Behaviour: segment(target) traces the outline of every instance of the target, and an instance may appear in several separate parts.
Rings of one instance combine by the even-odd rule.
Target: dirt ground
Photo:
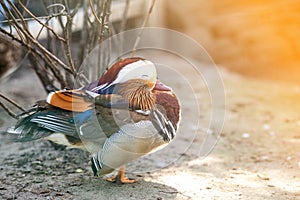
[[[167,150],[163,150],[130,165],[129,170],[128,176],[137,179],[137,183],[125,185],[116,185],[99,178],[93,177],[89,164],[89,154],[80,150],[55,147],[46,141],[39,141],[24,143],[16,143],[11,141],[11,136],[4,134],[0,134],[0,199],[158,199],[279,199],[300,199],[300,116],[300,87],[296,85],[252,79],[221,70],[226,92],[226,116],[225,125],[219,141],[210,155],[203,159],[199,159],[199,148],[202,142],[201,137],[196,136],[190,146],[191,136],[187,127],[194,128],[190,121],[182,122],[184,129],[179,132],[177,138]],[[45,94],[30,70],[22,69],[7,82],[0,85],[0,91],[10,96],[24,106],[32,105],[35,100],[45,98]],[[202,120],[207,121],[210,117],[205,115],[209,106],[207,96],[199,99],[200,107],[203,108]],[[2,131],[14,122],[1,110],[0,126]],[[179,158],[167,165],[162,162],[170,156]],[[184,147],[190,147],[184,152],[175,150]],[[188,107],[189,103],[181,103]],[[199,86],[199,91],[205,90]]]

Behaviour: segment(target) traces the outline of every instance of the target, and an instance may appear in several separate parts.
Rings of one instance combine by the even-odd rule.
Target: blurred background
[[[300,41],[298,38],[300,34],[300,0],[246,0],[242,1],[232,0],[215,0],[211,1],[201,0],[191,0],[187,1],[173,0],[160,0],[155,2],[153,12],[150,16],[148,25],[169,28],[184,33],[194,39],[205,48],[212,57],[216,64],[236,72],[249,76],[298,83],[300,82]],[[129,4],[125,29],[137,28],[141,27],[145,16],[148,10],[151,5],[151,1],[141,0],[131,0]],[[112,3],[110,20],[114,23],[115,31],[119,32],[122,27],[123,13],[126,6],[124,0],[113,0]],[[37,16],[41,16],[45,15],[45,10],[42,1],[31,0],[27,5],[30,10]],[[82,29],[82,20],[76,19],[74,31]],[[79,1],[71,1],[70,8],[74,8]],[[1,57],[7,56],[3,52]],[[0,19],[4,18],[0,13]]]
[[[191,0],[187,1],[173,0],[160,0],[156,9],[156,16],[154,24],[161,26],[180,31],[188,35],[204,46],[217,64],[239,73],[253,77],[265,78],[275,80],[288,81],[300,83],[300,42],[299,38],[300,32],[300,0],[246,0],[242,1],[232,0]]]
[[[31,19],[26,10],[0,0],[0,21],[6,19],[2,14],[14,9],[20,9],[27,21],[17,28],[4,21],[0,22],[0,193],[0,199],[29,199],[57,199],[107,199],[111,198],[136,199],[282,199],[299,199],[300,193],[300,103],[300,42],[298,38],[300,34],[300,0],[190,0],[184,1],[172,0],[42,0],[27,0],[13,1],[20,6],[20,1],[45,24],[49,24],[50,29]],[[193,97],[199,102],[201,132],[206,132],[205,125],[211,123],[212,99],[206,85],[185,62],[179,62],[175,59],[168,59],[176,73],[182,68],[187,79],[181,79],[165,70],[165,77],[174,90],[186,93],[181,99],[188,117],[183,118],[181,126],[184,134],[179,134],[169,153],[154,154],[148,161],[138,161],[131,166],[141,171],[149,169],[149,163],[162,168],[162,159],[180,155],[180,159],[161,171],[137,174],[137,178],[142,180],[134,186],[112,187],[105,182],[93,177],[87,161],[89,156],[74,150],[56,150],[46,142],[22,143],[12,142],[7,134],[1,134],[9,127],[15,124],[15,120],[1,106],[1,102],[17,114],[21,111],[6,99],[12,99],[25,108],[30,108],[37,100],[46,98],[48,92],[72,86],[72,78],[77,77],[78,68],[86,57],[94,47],[110,36],[125,30],[142,27],[148,16],[147,26],[169,28],[183,33],[196,41],[206,49],[220,69],[226,93],[226,106],[218,106],[216,110],[226,111],[226,117],[220,140],[211,154],[202,161],[199,157],[199,147],[204,144],[202,134],[192,135],[199,128],[193,120],[198,120],[189,113],[196,110]],[[170,41],[180,49],[184,48],[183,44],[169,36],[163,37],[151,34],[151,41],[160,42]],[[11,35],[16,34],[16,28],[22,37],[28,30],[36,40],[18,40]],[[194,56],[207,74],[212,67],[203,62],[201,55],[194,52]],[[109,51],[102,51],[99,57],[107,64],[109,55]],[[195,96],[182,84],[187,80],[194,88]],[[63,64],[59,64],[51,55],[56,56]],[[100,71],[88,73],[98,77]],[[214,77],[210,76],[211,83],[216,84]],[[185,48],[188,53],[192,53],[194,49]],[[91,12],[92,7],[97,11],[93,16]],[[51,33],[52,29],[60,36],[58,37]],[[177,152],[189,147],[183,154]],[[165,59],[167,54],[157,53]],[[74,66],[75,70],[70,72],[69,66]],[[30,52],[26,46],[33,47]],[[106,65],[98,64],[104,69]],[[150,9],[154,1],[154,8]],[[103,21],[96,20],[96,16]],[[214,98],[221,102],[220,98]]]

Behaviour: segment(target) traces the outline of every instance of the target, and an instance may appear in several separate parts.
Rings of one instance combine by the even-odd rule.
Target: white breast
[[[166,143],[163,139],[161,135],[158,134],[156,130],[151,121],[142,121],[132,124],[127,124],[122,127],[119,132],[113,135],[107,139],[103,146],[102,152],[98,154],[98,158],[103,167],[100,171],[100,175],[103,175],[112,171],[117,168],[130,162],[142,156],[153,152]]]

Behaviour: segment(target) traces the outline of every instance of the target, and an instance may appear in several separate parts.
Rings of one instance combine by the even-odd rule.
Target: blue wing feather
[[[25,116],[19,120],[15,127],[8,132],[18,134],[18,141],[24,142],[25,141],[36,140],[41,138],[46,137],[56,132],[62,133],[71,136],[76,137],[77,133],[76,132],[76,127],[75,127],[73,114],[72,112],[59,109],[51,108],[53,109],[42,110],[38,110],[28,116]],[[83,119],[87,119],[86,117]]]

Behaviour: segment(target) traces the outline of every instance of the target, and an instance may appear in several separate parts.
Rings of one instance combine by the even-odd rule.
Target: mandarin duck
[[[150,61],[137,57],[133,57],[118,61],[111,67],[107,71],[100,79],[80,89],[55,91],[48,95],[47,100],[37,102],[34,107],[21,115],[19,120],[14,127],[10,128],[8,132],[18,134],[18,141],[22,142],[34,140],[42,138],[73,148],[80,148],[88,151],[92,153],[91,166],[95,176],[101,177],[118,169],[119,170],[116,176],[112,178],[107,178],[108,181],[120,183],[131,183],[136,181],[124,176],[125,165],[134,160],[162,148],[168,144],[174,139],[180,119],[180,106],[177,98],[170,88],[158,80],[155,65]]]

